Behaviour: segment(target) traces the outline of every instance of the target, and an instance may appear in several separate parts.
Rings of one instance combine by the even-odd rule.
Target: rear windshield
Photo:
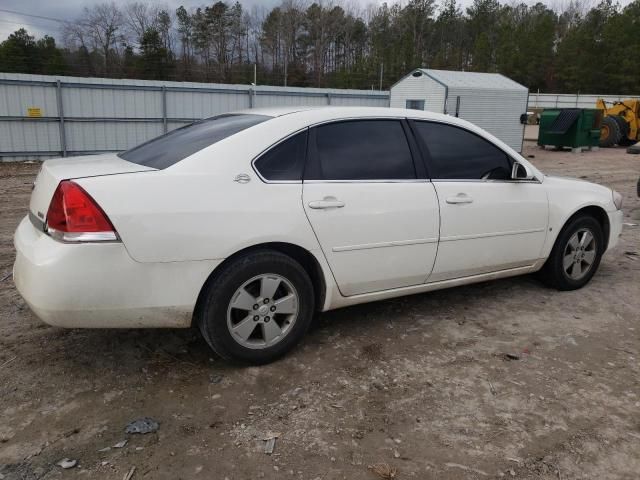
[[[273,117],[263,115],[245,114],[225,114],[199,121],[172,131],[119,154],[119,157],[133,163],[159,169],[164,169],[201,150],[219,141]]]

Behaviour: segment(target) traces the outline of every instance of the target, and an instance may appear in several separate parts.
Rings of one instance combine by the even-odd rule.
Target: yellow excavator
[[[628,99],[607,104],[603,99],[598,99],[596,103],[596,108],[601,110],[603,115],[601,124],[600,147],[611,147],[615,145],[628,146],[640,141],[640,99]]]

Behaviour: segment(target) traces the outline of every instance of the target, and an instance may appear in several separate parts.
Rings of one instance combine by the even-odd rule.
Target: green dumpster
[[[573,109],[546,109],[541,113],[539,126],[538,145],[543,146],[568,147],[575,149],[599,147],[600,127],[602,119],[602,112],[597,109]]]

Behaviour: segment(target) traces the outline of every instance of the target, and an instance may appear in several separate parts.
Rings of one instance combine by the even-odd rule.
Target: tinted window
[[[240,115],[227,114],[205,119],[167,133],[120,154],[120,157],[130,162],[159,169],[164,169],[197,152],[221,140],[252,126],[270,119],[271,117],[260,115],[238,114]]]
[[[427,149],[430,157],[429,166],[431,177],[435,179],[510,179],[511,173],[510,161],[506,153],[486,140],[464,129],[444,124],[425,122],[414,122],[417,135]]]
[[[263,178],[270,180],[280,181],[287,180],[301,180],[305,162],[307,143],[307,131],[296,135],[282,142],[274,147],[259,158],[255,163],[256,168]]]
[[[321,126],[315,128],[315,153],[305,178],[310,179],[343,180],[415,179],[415,171],[409,146],[401,122],[394,120],[344,121]]]

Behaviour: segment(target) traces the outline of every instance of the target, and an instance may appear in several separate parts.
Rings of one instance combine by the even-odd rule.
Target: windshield
[[[164,169],[201,150],[241,131],[272,118],[264,115],[244,114],[224,114],[199,121],[172,131],[119,154],[119,157],[133,163],[159,169]]]

